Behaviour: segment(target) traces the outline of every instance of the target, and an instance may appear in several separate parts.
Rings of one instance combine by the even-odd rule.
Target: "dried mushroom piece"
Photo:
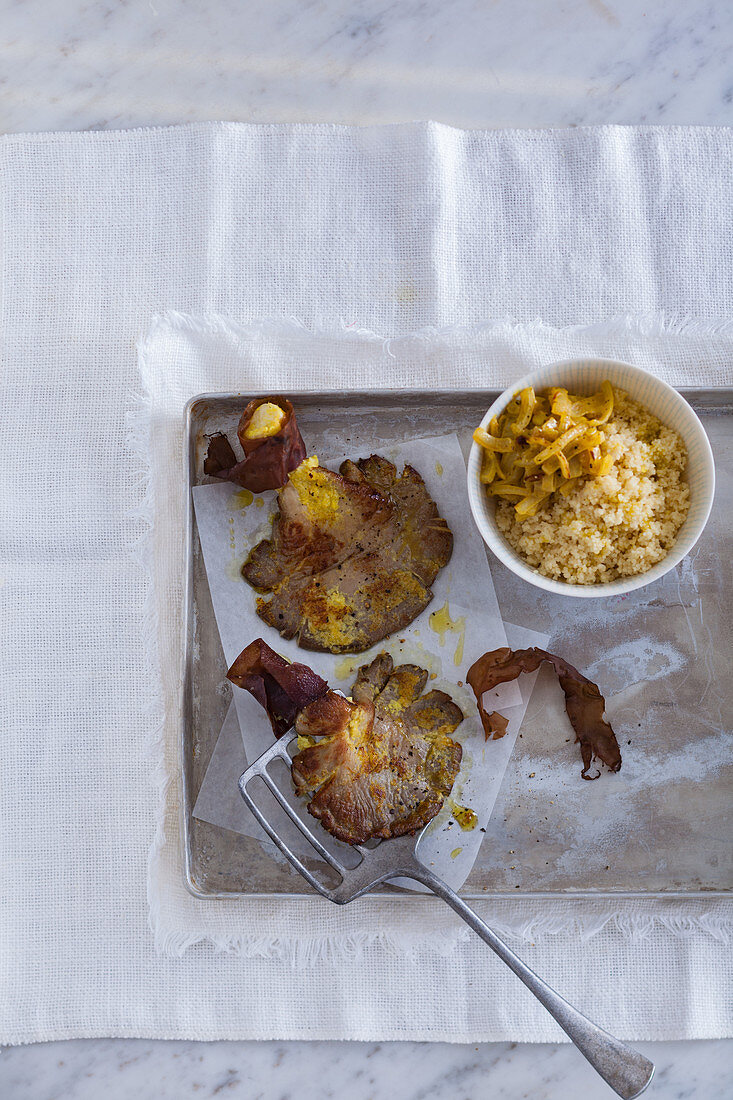
[[[432,599],[431,585],[452,554],[453,537],[418,473],[408,464],[399,476],[393,463],[374,455],[359,462],[343,462],[339,474],[320,466],[313,455],[292,472],[278,496],[279,510],[273,521],[272,536],[254,547],[241,572],[253,587],[272,596],[257,601],[257,614],[286,638],[296,637],[301,648],[336,653],[360,652],[412,622]]]
[[[460,709],[446,693],[434,691],[421,695],[429,674],[415,665],[393,666],[392,658],[384,653],[359,670],[353,690],[353,701],[331,691],[306,706],[295,720],[297,734],[311,742],[293,758],[292,775],[297,794],[309,797],[308,809],[332,835],[347,843],[363,843],[372,838],[387,839],[418,831],[438,813],[451,790],[461,763],[462,747],[450,737],[464,717]]]
[[[229,441],[221,432],[211,437],[204,465],[204,474],[233,482],[255,493],[282,487],[286,483],[289,472],[297,467],[305,459],[306,449],[299,431],[291,402],[282,396],[253,399],[246,407],[240,419],[237,435],[245,457],[239,462]]]
[[[512,651],[505,647],[486,653],[473,664],[467,674],[467,681],[474,692],[487,740],[495,733],[494,715],[488,715],[482,703],[483,694],[500,684],[516,679],[521,673],[534,671],[545,661],[553,666],[565,695],[566,711],[576,734],[576,742],[580,743],[583,764],[582,777],[589,780],[599,777],[588,774],[592,761],[597,758],[615,773],[621,768],[621,754],[613,729],[604,718],[605,701],[597,685],[562,658],[537,648]]]
[[[498,712],[494,711],[485,715],[481,715],[486,740],[492,739],[497,740],[502,738],[506,733],[508,728],[509,720]]]
[[[227,677],[233,684],[250,692],[268,714],[275,736],[279,738],[292,726],[299,712],[310,703],[329,691],[327,682],[305,665],[298,663],[290,663],[274,651],[261,639],[256,639],[241,652],[227,672]]]

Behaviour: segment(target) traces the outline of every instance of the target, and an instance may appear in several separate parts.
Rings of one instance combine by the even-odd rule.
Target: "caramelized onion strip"
[[[588,397],[573,395],[562,387],[553,387],[537,395],[531,386],[517,392],[499,417],[492,417],[488,431],[482,427],[475,429],[473,438],[484,450],[484,461],[480,478],[490,496],[516,500],[515,509],[518,519],[536,515],[556,491],[565,491],[581,477],[593,478],[604,476],[613,468],[614,457],[604,451],[606,437],[600,426],[608,422],[613,413],[614,393],[610,382],[604,380],[598,393]]]

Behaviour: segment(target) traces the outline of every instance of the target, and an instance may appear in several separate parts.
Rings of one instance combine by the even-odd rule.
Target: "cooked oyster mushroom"
[[[296,637],[301,648],[339,653],[360,652],[412,622],[432,599],[431,583],[451,557],[453,537],[418,473],[408,464],[399,476],[394,464],[375,454],[368,459],[343,463],[338,474],[318,465],[317,457],[307,458],[291,475],[278,495],[279,511],[274,520],[271,538],[258,543],[241,569],[245,579],[259,591],[272,594],[270,599],[258,598],[257,615],[287,638]]]
[[[299,714],[294,727],[300,736],[313,741],[293,758],[292,775],[297,793],[309,797],[308,810],[337,838],[348,843],[362,843],[371,838],[388,838],[416,832],[438,813],[459,771],[462,749],[450,736],[464,718],[461,710],[446,693],[434,690],[422,695],[429,674],[413,664],[394,667],[391,656],[381,653],[371,664],[360,669],[352,691],[353,701],[331,691],[308,704]]]

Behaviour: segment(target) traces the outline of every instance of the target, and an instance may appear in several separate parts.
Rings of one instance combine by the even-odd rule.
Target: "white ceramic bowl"
[[[614,596],[640,588],[659,578],[675,567],[689,552],[700,537],[709,516],[714,495],[715,477],[712,450],[700,420],[683,397],[667,384],[641,368],[613,360],[589,359],[562,362],[546,366],[521,378],[503,393],[487,411],[480,424],[486,428],[490,420],[502,412],[517,391],[531,385],[537,392],[554,385],[566,387],[570,392],[586,395],[598,390],[602,381],[607,378],[613,386],[624,390],[666,425],[677,431],[685,441],[688,453],[688,462],[685,476],[690,488],[690,509],[672,550],[647,572],[603,584],[578,585],[546,578],[518,555],[498,529],[494,514],[495,503],[479,481],[483,450],[474,442],[468,460],[468,495],[474,519],[487,546],[511,571],[531,584],[548,592],[585,598]]]

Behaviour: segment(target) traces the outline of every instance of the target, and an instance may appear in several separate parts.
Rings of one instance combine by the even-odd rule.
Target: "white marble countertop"
[[[182,1100],[190,1097],[247,1100],[330,1100],[337,1097],[352,1100],[383,1100],[397,1094],[401,1100],[520,1100],[525,1097],[537,1100],[608,1100],[614,1095],[570,1044],[487,1043],[477,1046],[434,1043],[270,1042],[198,1042],[96,1039],[49,1043],[5,1050],[0,1067],[4,1100],[123,1100]],[[731,1050],[723,1040],[680,1043],[640,1043],[639,1048],[656,1063],[655,1079],[646,1094],[652,1100],[723,1100],[730,1096]]]
[[[376,124],[428,118],[462,127],[569,126],[609,123],[722,124],[730,121],[733,86],[731,55],[733,16],[730,5],[712,0],[649,0],[486,0],[410,0],[394,5],[375,0],[209,0],[203,4],[187,0],[2,0],[2,128],[7,131],[108,128],[216,119],[259,121],[322,121]]]
[[[211,0],[0,0],[2,128],[5,132],[112,128],[199,120],[385,122],[430,118],[464,127],[571,126],[607,123],[730,124],[733,117],[733,6],[709,0],[649,0],[496,0],[492,2],[419,0],[394,5],[374,0]],[[354,1100],[390,1095],[397,1084],[405,1100],[427,1097],[563,1098],[582,1094],[589,1100],[612,1095],[571,1046],[488,1044],[481,1045],[254,1042],[210,1043],[113,1040],[76,1040],[2,1050],[2,1096],[10,1100],[209,1096],[266,1097],[347,1095]],[[693,1096],[713,1100],[729,1095],[733,1053],[727,1041],[643,1044],[639,1046],[657,1062],[657,1078],[649,1094],[664,1100]]]

